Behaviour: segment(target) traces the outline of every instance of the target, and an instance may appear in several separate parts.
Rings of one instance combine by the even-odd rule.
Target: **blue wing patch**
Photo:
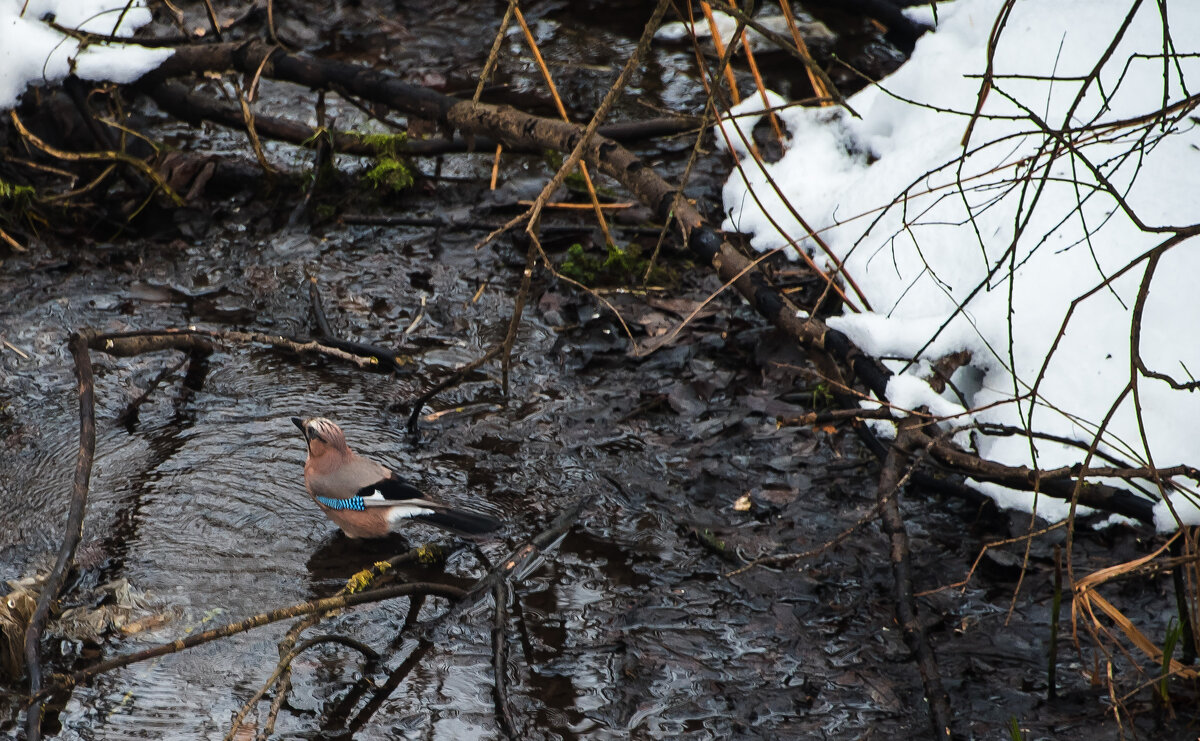
[[[333,510],[340,510],[365,511],[365,504],[362,496],[358,496],[342,499],[337,499],[320,496],[315,496],[317,502]]]

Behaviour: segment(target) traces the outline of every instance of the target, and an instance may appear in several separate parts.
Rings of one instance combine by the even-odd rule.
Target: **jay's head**
[[[310,458],[318,459],[331,454],[345,456],[350,454],[343,432],[339,426],[327,418],[314,418],[302,419],[294,417],[290,419],[303,433],[307,443]]]

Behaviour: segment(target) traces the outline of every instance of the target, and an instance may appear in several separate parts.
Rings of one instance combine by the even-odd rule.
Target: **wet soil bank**
[[[506,241],[477,251],[478,233],[424,227],[288,226],[295,194],[250,183],[172,212],[135,240],[101,227],[71,243],[47,241],[0,267],[0,335],[12,346],[0,350],[0,576],[14,580],[50,563],[60,540],[76,450],[77,411],[66,337],[77,326],[116,331],[173,327],[246,328],[306,338],[314,332],[308,281],[316,278],[333,331],[344,339],[397,347],[410,361],[394,375],[242,345],[221,348],[191,389],[177,367],[131,417],[124,412],[177,357],[170,353],[119,359],[96,353],[97,451],[83,544],[67,601],[92,607],[113,601],[94,589],[124,579],[138,593],[137,613],[158,619],[130,637],[73,635],[55,641],[60,667],[76,667],[284,605],[334,594],[355,571],[440,534],[415,528],[403,538],[370,545],[347,540],[316,510],[302,488],[304,447],[290,416],[328,416],[343,425],[350,443],[443,499],[497,515],[506,525],[482,550],[497,561],[585,493],[595,497],[575,528],[521,586],[508,623],[510,697],[521,736],[532,738],[921,738],[930,734],[919,675],[895,625],[887,542],[875,517],[877,466],[848,430],[780,424],[820,406],[824,398],[800,354],[729,291],[709,303],[669,347],[634,358],[620,320],[593,297],[538,270],[515,349],[508,396],[501,395],[499,367],[486,365],[425,408],[418,442],[403,432],[408,405],[429,386],[503,337],[524,264],[524,249]],[[1034,540],[1023,570],[1024,542],[992,549],[970,573],[983,544],[1028,533],[1027,515],[984,516],[967,503],[912,489],[901,499],[926,618],[963,738],[1004,738],[1013,719],[1029,738],[1104,740],[1122,736],[1103,677],[1109,657],[1071,643],[1069,606],[1063,607],[1057,699],[1046,700],[1056,531]],[[489,610],[469,610],[426,646],[402,633],[409,606],[401,600],[347,611],[318,629],[362,640],[385,656],[375,667],[335,644],[308,651],[293,666],[293,688],[274,729],[281,739],[344,735],[349,701],[400,676],[356,738],[497,738]],[[46,730],[69,739],[221,738],[233,714],[274,670],[284,623],[101,676],[51,711]],[[471,85],[505,4],[435,4],[420,11],[363,4],[341,9],[337,31],[297,10],[280,29],[328,55],[387,60],[406,75],[448,87]],[[460,154],[422,163],[416,187],[386,200],[352,191],[328,201],[340,214],[360,205],[413,216],[504,217],[553,171],[541,157],[512,157],[501,172],[501,192],[487,193],[488,158]],[[644,9],[549,3],[529,12],[545,54],[580,112],[594,106],[637,37]],[[668,251],[661,286],[601,291],[640,340],[671,330],[721,286],[714,277]],[[650,105],[697,114],[704,100],[688,49],[659,48],[620,110],[630,118]],[[1160,708],[1145,690],[1119,699],[1123,729],[1146,739],[1196,736],[1194,697]],[[1076,537],[1075,568],[1082,573],[1144,555],[1159,543],[1146,531],[1117,526]],[[1120,582],[1110,594],[1136,622],[1163,626],[1175,612],[1171,578],[1163,575]],[[147,107],[165,137],[210,151],[247,151],[243,135],[176,124]],[[688,192],[715,216],[727,161],[706,155]],[[474,557],[461,552],[439,574],[414,566],[411,577],[464,585],[483,573]],[[537,72],[512,53],[501,79],[520,101],[538,97]],[[690,141],[667,141],[640,150],[669,177],[679,177]],[[263,86],[276,111],[306,115],[313,96],[288,86]],[[791,567],[730,573],[758,555],[819,550]],[[597,237],[587,225],[546,242],[557,260]],[[1139,684],[1133,663],[1114,654],[1115,680],[1131,690]],[[768,69],[780,89],[802,83],[783,63]],[[276,161],[301,169],[308,155],[270,146]],[[17,733],[16,703],[7,702],[0,732]],[[899,52],[855,25],[882,59]],[[331,112],[350,121],[357,109],[331,98]],[[427,620],[445,607],[434,599],[419,612]]]

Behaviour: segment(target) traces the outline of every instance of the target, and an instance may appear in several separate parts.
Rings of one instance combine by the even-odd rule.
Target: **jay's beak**
[[[291,417],[291,420],[296,427],[303,433],[307,440],[308,433],[303,420],[298,417]]]

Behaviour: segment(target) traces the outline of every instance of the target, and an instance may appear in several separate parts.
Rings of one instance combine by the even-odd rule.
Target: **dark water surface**
[[[507,526],[482,549],[497,560],[585,493],[597,495],[577,527],[521,587],[509,626],[511,701],[522,732],[532,738],[915,738],[929,734],[919,677],[894,624],[886,541],[873,521],[801,570],[755,570],[739,576],[696,534],[709,531],[744,556],[814,549],[868,516],[875,500],[875,469],[849,435],[778,425],[778,420],[807,411],[813,385],[799,354],[728,294],[673,345],[645,359],[630,357],[620,324],[591,298],[539,273],[515,350],[509,399],[500,396],[498,366],[488,365],[433,402],[418,445],[402,432],[408,402],[449,370],[478,356],[504,334],[524,254],[506,242],[475,251],[476,234],[325,225],[310,233],[284,226],[292,203],[246,192],[182,209],[164,238],[41,245],[0,268],[0,335],[30,357],[0,348],[0,578],[15,579],[51,562],[61,537],[78,441],[74,383],[65,341],[71,329],[248,328],[303,337],[311,334],[307,276],[317,276],[334,332],[349,339],[402,348],[414,357],[410,372],[394,377],[250,346],[225,346],[211,358],[199,389],[184,393],[178,369],[154,392],[133,424],[117,418],[162,369],[180,362],[173,352],[119,359],[96,352],[97,446],[76,592],[124,578],[165,622],[135,636],[103,639],[102,655],[123,654],[285,605],[334,594],[350,574],[407,547],[399,541],[367,547],[344,539],[305,496],[302,481],[304,446],[289,416],[329,416],[344,426],[351,445],[417,482],[435,496],[501,516]],[[1014,602],[1015,575],[1001,568],[980,572],[965,590],[944,590],[921,599],[963,730],[975,739],[1004,737],[1011,716],[1035,738],[1116,738],[1103,687],[1089,685],[1079,653],[1063,651],[1060,701],[1045,703],[1050,563],[1043,543]],[[356,738],[496,738],[489,602],[457,618],[428,649],[400,630],[409,614],[406,599],[349,610],[312,631],[348,634],[385,654],[381,666],[365,674],[359,654],[334,645],[311,649],[293,663],[294,687],[275,728],[281,739],[336,735],[346,713],[338,705],[364,680],[381,686],[410,656],[417,660]],[[49,727],[66,739],[221,738],[238,708],[272,673],[288,621],[108,674],[75,691]],[[365,5],[341,9],[349,21],[336,32],[313,32],[312,46],[334,56],[380,59],[411,79],[470,85],[505,3],[432,5],[426,12]],[[543,50],[579,111],[594,106],[634,43],[644,9],[550,3],[529,12]],[[963,579],[984,539],[1023,533],[1025,520],[978,522],[969,506],[917,494],[904,502],[921,590]],[[644,115],[643,103],[695,113],[702,100],[689,50],[659,47],[621,110]],[[481,202],[490,160],[466,155],[446,158],[440,171],[467,181],[430,181],[389,204],[390,211],[416,215],[470,210]],[[719,284],[675,258],[679,284],[668,293],[607,293],[637,331],[681,317],[651,299],[705,299]],[[163,121],[163,136],[196,150],[246,151],[244,137],[207,126],[199,132]],[[1147,547],[1123,530],[1080,544],[1079,563],[1132,558]],[[1130,590],[1131,614],[1165,623],[1173,610],[1168,578]],[[470,555],[459,553],[442,574],[413,567],[410,577],[466,585],[484,572]],[[275,113],[310,117],[313,95],[285,86],[263,86]],[[501,76],[515,94],[543,97],[531,66],[510,54]],[[712,213],[726,163],[707,158],[693,188]],[[541,160],[513,158],[501,181],[545,176]],[[281,165],[306,168],[309,155],[275,144],[267,151]],[[92,663],[89,643],[63,641],[68,662]],[[357,112],[331,95],[329,105],[344,127]],[[316,21],[301,17],[284,21],[283,30],[300,35]],[[8,707],[0,731],[16,733],[16,712]],[[442,613],[444,602],[422,606],[421,620]],[[1184,734],[1190,718],[1178,716],[1166,728]],[[444,536],[414,529],[412,543]],[[675,155],[659,165],[678,175]],[[750,512],[733,507],[748,494]]]

